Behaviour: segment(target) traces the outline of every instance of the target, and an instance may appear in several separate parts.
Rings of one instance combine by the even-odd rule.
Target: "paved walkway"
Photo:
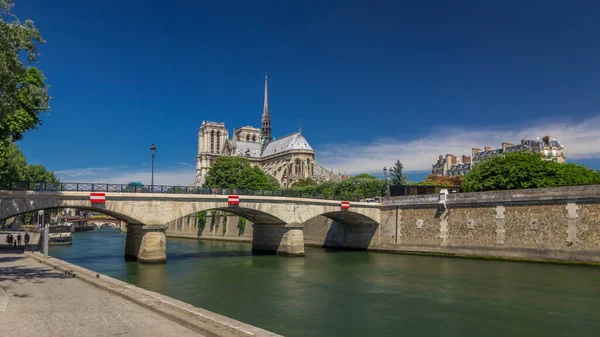
[[[184,337],[191,336],[202,336],[178,324],[122,298],[87,284],[75,278],[66,277],[34,260],[18,253],[0,251],[0,335],[5,336],[60,337],[81,336],[132,336],[155,337],[172,336]]]

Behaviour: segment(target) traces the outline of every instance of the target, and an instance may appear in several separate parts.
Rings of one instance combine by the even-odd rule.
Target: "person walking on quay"
[[[17,237],[17,245],[20,246],[21,244],[21,240],[22,238],[20,232]]]
[[[10,245],[11,244],[10,239],[10,234],[7,234],[6,237],[6,243]]]
[[[25,249],[29,243],[30,239],[30,237],[29,233],[26,233],[24,237]]]

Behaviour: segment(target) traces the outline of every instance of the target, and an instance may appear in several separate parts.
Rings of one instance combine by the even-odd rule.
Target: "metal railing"
[[[95,192],[126,193],[153,193],[178,194],[229,195],[270,196],[292,197],[327,200],[359,201],[357,198],[338,195],[332,195],[316,194],[302,191],[284,190],[255,190],[231,188],[216,188],[185,186],[169,186],[165,185],[141,186],[133,184],[81,183],[61,182],[53,183],[12,182],[7,184],[0,184],[0,190],[19,191],[29,191],[60,192],[64,191]]]

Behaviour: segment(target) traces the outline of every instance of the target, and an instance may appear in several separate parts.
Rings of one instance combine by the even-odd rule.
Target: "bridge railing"
[[[54,192],[65,191],[96,192],[133,193],[154,193],[177,194],[230,195],[271,196],[291,197],[330,200],[358,201],[358,199],[353,197],[338,195],[332,195],[316,194],[307,192],[279,189],[281,190],[256,190],[229,188],[216,188],[185,186],[171,186],[163,185],[141,186],[133,184],[81,183],[62,182],[52,183],[12,182],[5,184],[0,184],[0,190],[21,191],[50,191]]]

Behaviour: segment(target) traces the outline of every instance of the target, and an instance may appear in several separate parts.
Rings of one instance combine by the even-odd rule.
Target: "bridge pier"
[[[165,234],[167,225],[154,225],[128,224],[126,237],[125,256],[126,259],[135,260],[142,263],[166,263],[166,236]]]
[[[304,256],[304,243],[303,226],[299,224],[276,225],[266,224],[253,224],[252,252],[260,254],[272,254],[290,256]]]

